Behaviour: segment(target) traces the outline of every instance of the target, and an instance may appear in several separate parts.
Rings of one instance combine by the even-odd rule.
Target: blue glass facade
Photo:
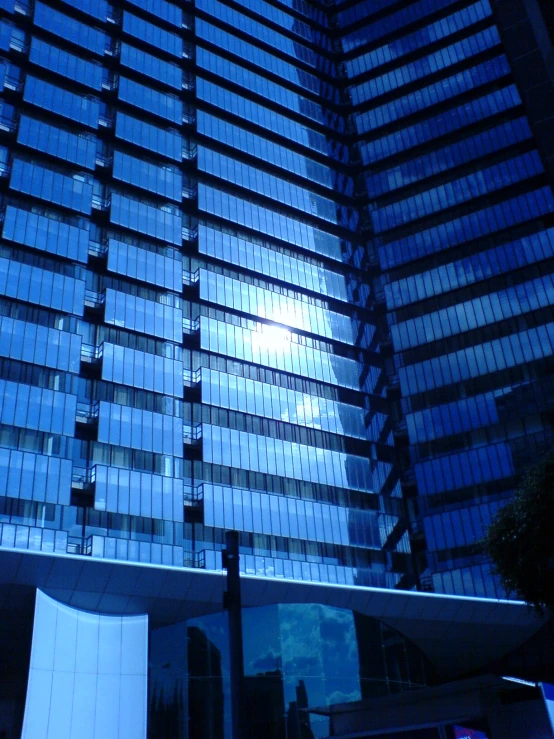
[[[511,496],[524,469],[553,446],[551,375],[554,340],[551,247],[554,199],[550,185],[552,135],[546,135],[540,119],[552,115],[542,89],[530,95],[530,74],[549,77],[540,45],[533,37],[532,25],[537,22],[530,3],[497,4],[486,1],[476,3],[420,2],[398,9],[396,3],[358,3],[339,14],[359,150],[367,193],[367,226],[372,235],[368,247],[378,256],[394,361],[391,385],[397,387],[400,423],[396,426],[397,448],[406,447],[402,487],[411,511],[414,549],[425,548],[426,555],[417,555],[422,586],[441,592],[483,596],[502,596],[477,545],[496,510]],[[535,67],[524,70],[514,60],[526,48],[533,54]],[[513,47],[517,25],[522,36]]]
[[[344,97],[328,10],[303,19],[292,9],[263,2],[254,4],[133,2],[115,6],[97,1],[4,6],[3,217],[0,269],[3,399],[1,422],[2,545],[127,561],[220,570],[224,529],[238,528],[246,573],[337,583],[395,587],[410,570],[410,547],[395,457],[381,345],[389,332],[377,305],[360,226]]]
[[[525,467],[553,445],[551,374],[554,350],[554,223],[552,109],[551,45],[534,0],[515,0],[510,10],[494,0],[366,0],[323,5],[272,0],[174,0],[64,0],[60,2],[0,0],[0,547],[128,562],[220,571],[225,529],[238,529],[244,573],[274,578],[488,596],[502,595],[476,544],[495,512],[511,496]],[[517,49],[526,49],[535,64],[527,67]]]

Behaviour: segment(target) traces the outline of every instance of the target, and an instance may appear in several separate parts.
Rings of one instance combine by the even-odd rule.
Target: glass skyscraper
[[[525,468],[552,447],[554,305],[554,70],[549,13],[535,0],[370,0],[321,3],[298,0],[59,0],[0,0],[0,207],[0,551],[14,551],[199,572],[221,572],[225,530],[239,530],[242,571],[261,578],[493,597],[503,596],[477,544],[494,513],[511,497]],[[189,659],[199,674],[221,660],[215,645],[195,621],[189,628]],[[150,714],[169,721],[154,700]],[[212,706],[224,701],[217,682]],[[295,684],[299,709],[306,688]]]

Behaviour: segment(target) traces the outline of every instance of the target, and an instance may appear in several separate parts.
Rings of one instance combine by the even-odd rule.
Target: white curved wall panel
[[[148,615],[130,616],[107,616],[78,610],[56,601],[37,589],[30,667],[22,739],[142,739],[146,737],[147,710],[147,677]]]

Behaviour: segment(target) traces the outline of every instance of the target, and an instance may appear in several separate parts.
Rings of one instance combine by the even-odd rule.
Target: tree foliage
[[[505,590],[511,596],[515,596],[542,612],[545,608],[554,614],[554,451],[529,470],[514,498],[497,513],[483,541],[485,551],[490,558]]]

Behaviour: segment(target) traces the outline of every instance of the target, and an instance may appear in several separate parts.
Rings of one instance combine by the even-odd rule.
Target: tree
[[[512,500],[497,513],[483,541],[485,553],[489,556],[505,590],[510,596],[514,595],[542,612],[547,609],[554,615],[554,451],[530,469]]]

